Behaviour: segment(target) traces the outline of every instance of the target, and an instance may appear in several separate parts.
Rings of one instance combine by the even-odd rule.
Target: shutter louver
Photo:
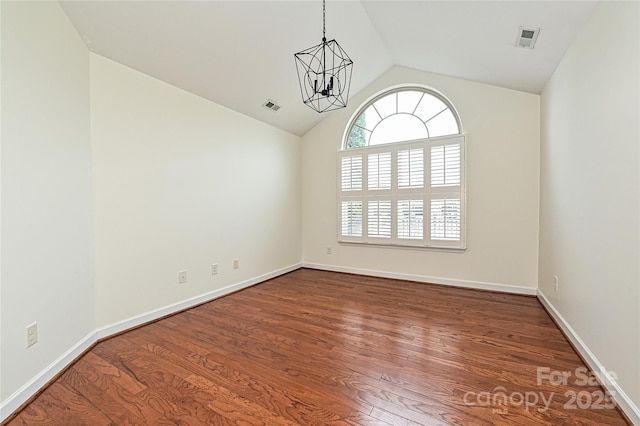
[[[363,171],[362,156],[352,156],[348,157],[343,157],[341,161],[341,185],[342,191],[356,191],[362,189],[362,183]]]
[[[341,232],[343,236],[362,236],[362,201],[342,201],[341,216]]]
[[[431,239],[435,240],[456,241],[460,240],[461,234],[461,204],[459,199],[433,199],[431,202]]]
[[[397,154],[398,170],[398,188],[419,188],[424,186],[424,152],[422,148],[414,148],[416,149],[403,150],[399,150]]]
[[[383,152],[377,153],[369,154],[367,167],[368,171],[368,190],[375,190],[390,189],[392,177],[391,172],[391,152]]]
[[[423,224],[423,207],[424,203],[423,200],[399,200],[397,206],[397,238],[402,239],[421,239],[424,237]]]
[[[459,144],[452,144],[448,145],[433,146],[431,149],[431,187],[453,186],[460,185],[461,171],[461,148]]]
[[[391,238],[391,201],[368,201],[368,237]]]

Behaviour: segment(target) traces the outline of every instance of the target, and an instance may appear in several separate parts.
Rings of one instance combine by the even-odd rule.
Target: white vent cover
[[[269,100],[266,101],[262,106],[272,111],[277,112],[281,107],[278,105],[273,101],[269,99]]]
[[[518,36],[517,35],[516,46],[519,47],[533,49],[537,39],[540,29],[538,28],[533,28],[519,27]]]

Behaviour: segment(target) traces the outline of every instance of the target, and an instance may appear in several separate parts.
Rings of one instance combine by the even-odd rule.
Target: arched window
[[[454,248],[465,248],[465,138],[461,131],[460,120],[454,108],[443,96],[424,88],[411,87],[394,89],[374,98],[362,106],[347,127],[339,159],[339,241],[349,243]]]
[[[404,88],[388,92],[375,98],[365,105],[352,123],[344,146],[348,149],[390,143],[460,134],[459,120],[446,99],[424,89]]]

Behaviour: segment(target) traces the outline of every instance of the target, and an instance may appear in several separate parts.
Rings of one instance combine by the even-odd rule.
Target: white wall
[[[639,2],[599,2],[592,16],[564,57],[542,94],[540,246],[539,288],[607,370],[617,373],[619,385],[640,408],[640,273],[639,147],[640,143],[639,120],[640,77],[639,56]],[[559,292],[554,291],[553,274],[559,276]]]
[[[6,399],[95,328],[93,235],[92,228],[89,108],[89,63],[87,50],[57,2],[1,2],[2,61],[1,82],[2,87],[1,224],[1,336],[2,340],[0,402]],[[26,350],[25,326],[38,321],[39,343]]]
[[[381,271],[387,273],[406,274],[416,277],[439,278],[441,282],[463,284],[467,281],[522,287],[534,291],[537,285],[539,168],[539,96],[444,76],[394,66],[370,86],[351,99],[347,108],[333,113],[304,136],[302,160],[303,178],[303,262],[336,268]],[[460,114],[467,137],[467,224],[467,250],[463,253],[350,246],[337,244],[336,179],[337,156],[345,129],[351,116],[367,98],[380,91],[397,84],[422,84],[433,88],[447,96]],[[328,246],[333,247],[332,254],[325,254]]]
[[[91,113],[96,255],[96,305],[98,326],[104,326],[300,262],[300,138],[230,110],[97,55],[91,53]],[[188,270],[188,284],[178,284],[179,270]],[[211,276],[211,263],[219,263],[219,275]],[[233,259],[239,259],[239,269],[232,269]]]

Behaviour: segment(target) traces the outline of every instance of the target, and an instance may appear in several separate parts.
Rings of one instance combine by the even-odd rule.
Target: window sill
[[[434,251],[452,253],[462,253],[466,252],[467,247],[462,247],[434,246],[421,246],[413,245],[391,244],[384,244],[365,242],[343,241],[338,240],[338,244],[346,246],[364,247],[381,248],[391,249],[410,250],[419,250]]]

